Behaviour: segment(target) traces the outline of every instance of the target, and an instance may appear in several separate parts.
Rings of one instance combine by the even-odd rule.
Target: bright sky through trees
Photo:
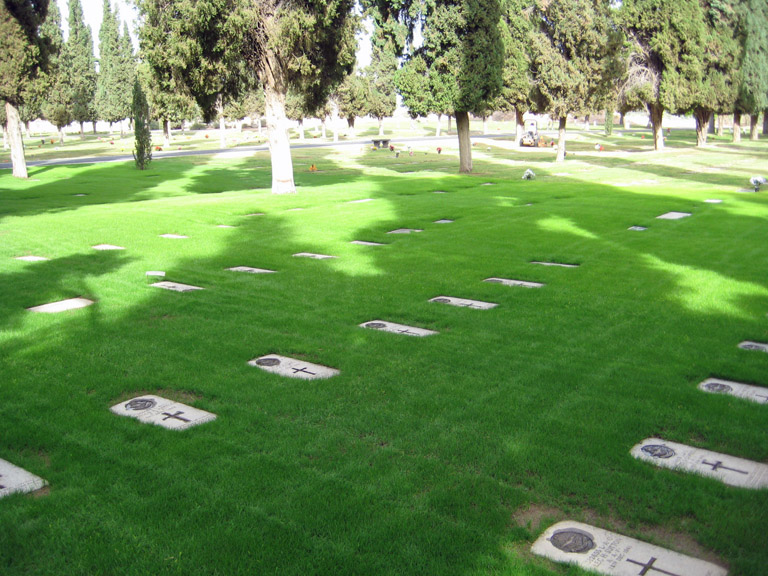
[[[81,0],[86,25],[90,26],[92,35],[94,39],[94,53],[98,59],[99,52],[98,39],[102,18],[103,3],[102,0]],[[135,24],[137,15],[136,10],[128,0],[111,0],[113,9],[117,6],[120,20],[120,30],[122,30],[122,22],[127,22],[135,49],[138,45],[136,35]],[[58,5],[62,16],[62,27],[64,31],[65,38],[68,38],[68,16],[69,12],[67,0],[57,0]]]

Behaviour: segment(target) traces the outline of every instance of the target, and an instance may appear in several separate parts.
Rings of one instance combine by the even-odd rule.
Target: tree
[[[80,136],[84,136],[83,123],[94,119],[94,102],[96,90],[96,77],[95,60],[93,52],[93,43],[90,29],[83,21],[83,11],[79,0],[69,0],[69,35],[66,43],[68,72],[70,76],[71,100],[71,113],[72,119],[80,123]]]
[[[379,127],[379,136],[383,136],[383,119],[394,114],[397,104],[395,80],[395,75],[397,68],[397,60],[394,55],[392,46],[379,30],[374,30],[371,63],[364,71],[364,77],[368,84],[367,114],[378,119]]]
[[[556,161],[563,161],[565,157],[566,127],[568,113],[585,113],[602,108],[610,92],[609,52],[619,45],[619,39],[610,29],[608,16],[609,0],[563,0],[556,2],[537,0],[533,11],[532,18],[537,28],[532,36],[532,66],[534,81],[534,100],[538,109],[549,113],[559,120],[559,140]]]
[[[158,71],[145,63],[139,67],[138,73],[150,107],[150,115],[161,122],[164,136],[164,146],[169,147],[171,140],[171,124],[182,122],[193,115],[194,107],[194,102],[177,84],[173,76],[169,74],[158,75]]]
[[[738,87],[738,95],[734,110],[734,141],[740,140],[740,120],[743,113],[751,116],[751,139],[758,140],[757,122],[760,111],[768,108],[768,4],[763,0],[742,0],[739,7],[741,23],[741,39],[743,47],[743,59],[741,63],[741,75]]]
[[[73,80],[70,72],[71,64],[71,53],[63,39],[58,8],[51,6],[46,24],[46,32],[51,40],[50,44],[48,68],[45,84],[46,94],[42,107],[43,116],[57,127],[59,134],[59,143],[64,144],[65,139],[64,128],[73,121],[72,110]]]
[[[336,99],[339,109],[340,116],[346,119],[348,125],[350,137],[354,137],[355,133],[355,118],[367,115],[370,98],[369,89],[369,85],[363,77],[357,73],[353,73],[345,78],[336,91]]]
[[[100,57],[95,102],[97,116],[110,124],[124,120],[130,114],[131,94],[127,87],[133,85],[132,78],[130,83],[126,84],[125,64],[123,59],[117,14],[111,10],[110,0],[103,0],[103,19],[99,34]]]
[[[218,95],[234,95],[255,84],[254,77],[263,85],[272,162],[272,189],[275,194],[295,192],[285,109],[285,99],[290,87],[303,96],[309,108],[318,106],[351,69],[355,58],[354,36],[359,19],[353,15],[354,0],[261,0],[137,0],[144,20],[142,45],[156,54],[149,59],[152,66],[169,66],[197,101],[207,118],[212,117]],[[163,46],[163,53],[158,53],[157,46]]]
[[[136,166],[139,170],[143,170],[147,168],[152,158],[152,149],[149,112],[149,108],[147,100],[137,77],[133,83],[132,102],[132,108],[131,112],[134,122],[135,148],[133,155]]]
[[[41,24],[45,21],[48,11],[48,0],[19,0],[0,4],[0,99],[5,101],[8,137],[10,144],[13,177],[28,178],[19,117],[19,107],[23,102],[24,89],[47,67],[48,40],[41,34]]]

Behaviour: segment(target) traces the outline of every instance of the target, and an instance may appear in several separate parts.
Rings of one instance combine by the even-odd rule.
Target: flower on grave
[[[645,134],[642,134],[641,137],[641,139],[645,139]]]
[[[750,182],[754,188],[755,192],[759,192],[760,187],[768,182],[765,177],[761,176],[753,176],[750,180]]]
[[[317,168],[315,164],[312,164],[309,169],[310,172],[316,172],[317,170]]]
[[[50,141],[51,144],[53,144],[56,142],[54,141],[56,140],[52,139]]]
[[[110,145],[114,145],[114,141],[110,141],[109,143]]]
[[[210,137],[208,136],[210,135],[206,134],[203,136],[207,139]]]
[[[596,143],[594,147],[595,150],[598,151],[599,151],[600,147],[600,145]]]
[[[156,146],[155,149],[157,151],[162,151],[162,147],[160,146]]]
[[[395,147],[392,145],[390,145],[389,148],[390,151],[393,152],[395,151]]]
[[[527,169],[524,173],[522,177],[522,179],[527,180],[534,180],[535,178],[535,174],[531,169]]]
[[[438,154],[441,154],[442,150],[442,148],[441,147],[437,147],[437,149],[436,149]]]
[[[603,145],[600,145],[599,150],[599,151],[603,152],[601,151],[604,151],[604,149]]]

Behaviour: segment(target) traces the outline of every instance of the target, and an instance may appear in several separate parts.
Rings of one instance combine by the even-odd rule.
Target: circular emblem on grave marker
[[[549,541],[558,549],[568,553],[574,553],[583,554],[594,548],[595,544],[593,535],[585,531],[574,528],[555,531]]]
[[[722,383],[715,382],[711,382],[704,385],[706,389],[713,392],[722,393],[730,392],[734,389],[730,386]]]
[[[484,281],[494,283],[502,283],[502,280],[500,279],[494,278],[490,278]]]
[[[642,452],[643,452],[655,458],[667,459],[675,455],[675,451],[667,446],[661,445],[647,445],[642,447]]]
[[[432,300],[434,301],[432,302],[441,303],[449,303],[452,301],[448,298],[436,298]]]
[[[759,344],[747,343],[748,344],[744,344],[741,346],[743,349],[750,350],[762,351],[764,349]]]
[[[256,360],[256,364],[260,366],[264,366],[269,367],[280,365],[280,359],[272,357],[268,357],[266,358],[261,358]]]
[[[156,404],[156,401],[150,398],[136,398],[126,403],[125,408],[127,410],[141,411],[153,408]]]
[[[366,324],[365,325],[366,328],[377,329],[382,329],[386,327],[386,324],[379,322],[370,322]]]

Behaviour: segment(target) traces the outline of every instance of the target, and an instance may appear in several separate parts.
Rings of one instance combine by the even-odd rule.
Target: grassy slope
[[[714,481],[655,468],[628,456],[632,444],[654,435],[764,462],[768,461],[766,407],[700,392],[695,385],[710,375],[768,386],[768,356],[735,347],[744,338],[768,342],[768,248],[765,230],[768,206],[763,196],[736,192],[768,157],[764,144],[624,156],[586,155],[587,141],[563,167],[550,164],[550,151],[476,150],[476,176],[457,177],[451,153],[393,157],[388,152],[302,151],[295,154],[299,195],[272,197],[267,156],[236,160],[201,158],[158,161],[144,174],[126,164],[32,169],[28,183],[0,175],[0,456],[49,480],[51,493],[43,497],[16,495],[0,501],[0,571],[5,575],[28,574],[561,574],[567,571],[527,553],[532,540],[555,519],[574,518],[726,563],[734,575],[758,575],[768,561],[766,494],[730,488]],[[218,421],[179,434],[113,416],[108,406],[143,392],[157,392],[217,413]],[[338,378],[310,383],[279,378],[248,366],[247,360],[272,351],[340,368]],[[432,328],[441,335],[417,340],[357,328],[357,324],[377,318]],[[30,315],[23,308],[79,294],[98,299],[96,306],[62,315]],[[178,294],[150,288],[143,272],[167,270],[168,279],[203,286],[204,292]],[[426,302],[438,294],[499,302],[496,310],[475,312]],[[545,282],[543,289],[510,288],[481,281],[489,275]],[[236,264],[272,268],[279,274],[254,276],[223,271]],[[668,210],[691,211],[693,217],[673,223],[654,219]],[[299,250],[335,254],[336,261],[291,258]],[[531,259],[579,263],[577,270],[536,266]],[[424,228],[421,234],[394,237],[384,232],[397,227]],[[28,253],[51,257],[49,262],[25,263],[11,258]],[[124,252],[95,252],[91,244],[122,244]],[[350,245],[354,239],[388,242],[383,248]],[[536,182],[519,180],[527,166],[538,172]],[[189,240],[162,240],[165,231],[189,235]],[[628,232],[634,224],[650,226],[645,233]]]

